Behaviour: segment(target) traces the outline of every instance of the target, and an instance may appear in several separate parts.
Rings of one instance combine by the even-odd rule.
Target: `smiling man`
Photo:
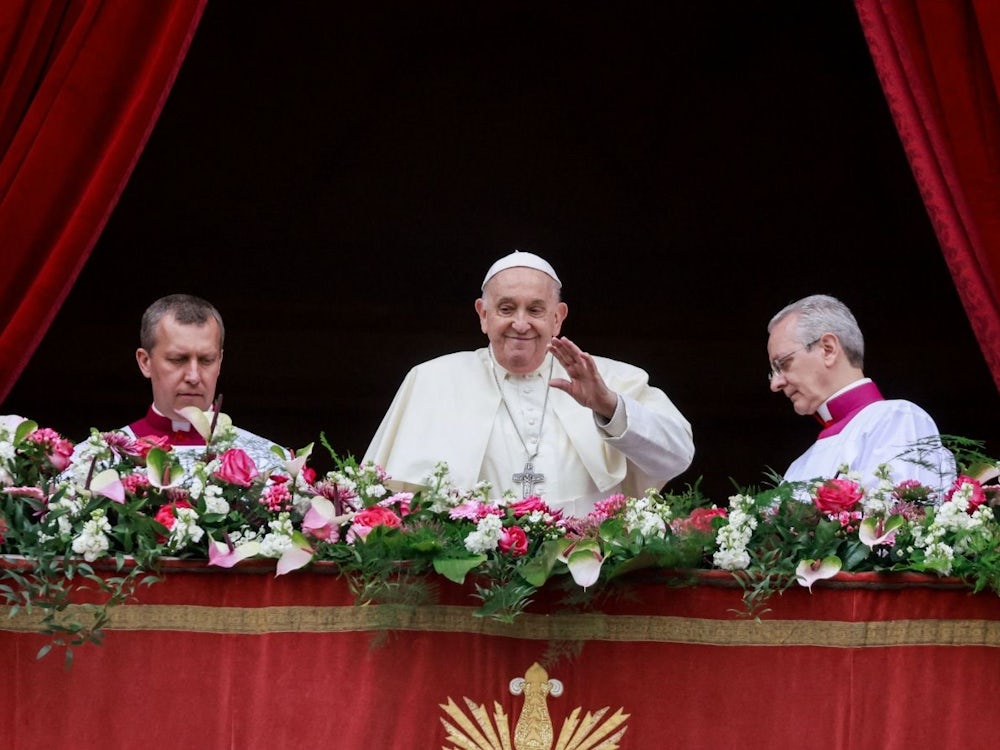
[[[468,491],[480,482],[489,482],[492,498],[537,496],[569,515],[581,516],[593,509],[595,502],[617,492],[639,497],[649,488],[659,488],[690,466],[694,450],[690,425],[661,389],[649,385],[647,372],[629,364],[588,354],[560,333],[569,309],[561,299],[561,283],[551,264],[533,253],[516,251],[496,261],[485,275],[475,309],[490,346],[475,351],[452,353],[416,366],[407,374],[364,457],[383,467],[398,486],[413,488],[425,485],[438,461],[447,461],[452,482]]]
[[[948,488],[954,478],[954,456],[940,445],[939,429],[927,412],[909,400],[885,400],[876,384],[863,373],[864,339],[854,315],[840,300],[826,295],[812,295],[792,303],[773,316],[768,326],[769,389],[785,394],[799,415],[814,415],[822,426],[816,443],[790,465],[783,478],[788,482],[835,478],[843,467],[858,474],[866,487],[877,484],[876,471],[883,463],[889,468],[892,481],[915,480],[934,489]]]
[[[222,364],[225,329],[220,312],[206,300],[188,294],[173,294],[157,300],[148,307],[142,318],[140,329],[140,346],[136,351],[136,360],[142,375],[151,381],[153,402],[144,417],[122,429],[133,437],[164,439],[173,447],[204,446],[206,441],[179,411],[189,405],[204,410],[212,408]],[[272,441],[236,427],[237,438],[233,446],[244,449],[259,467],[276,464],[277,458],[270,450]]]

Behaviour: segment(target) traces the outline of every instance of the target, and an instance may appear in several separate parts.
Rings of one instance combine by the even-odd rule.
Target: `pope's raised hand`
[[[567,393],[583,406],[591,409],[606,420],[613,416],[617,403],[617,394],[607,387],[591,356],[566,337],[554,337],[549,344],[548,348],[565,369],[569,379],[553,378],[550,382],[551,386]]]

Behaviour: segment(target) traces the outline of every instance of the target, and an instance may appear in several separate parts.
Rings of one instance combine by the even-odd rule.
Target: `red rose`
[[[135,447],[140,457],[145,458],[153,448],[157,448],[165,452],[169,452],[171,448],[168,436],[154,436],[150,435],[139,438],[135,443]]]
[[[863,490],[857,483],[846,479],[831,479],[824,482],[817,490],[813,502],[816,508],[825,514],[838,514],[845,511],[852,511],[863,496]]]
[[[946,502],[951,501],[953,496],[964,484],[968,484],[972,487],[972,491],[968,501],[967,512],[970,515],[983,504],[988,501],[982,485],[979,481],[966,475],[959,475],[954,482],[952,486],[947,492],[944,499]]]
[[[499,548],[502,552],[508,553],[515,557],[523,556],[528,552],[528,540],[527,535],[523,529],[517,526],[504,529],[498,544]]]
[[[675,534],[680,534],[694,532],[710,533],[713,529],[713,519],[718,517],[723,518],[727,518],[727,511],[723,508],[713,508],[701,507],[693,510],[687,518],[677,520],[671,523],[671,528]]]
[[[220,458],[220,467],[214,472],[213,476],[225,482],[248,488],[259,473],[252,459],[242,449],[234,448],[226,451]]]
[[[354,524],[366,526],[370,528],[377,526],[397,527],[401,525],[401,520],[399,516],[391,510],[387,508],[379,506],[374,506],[358,512],[353,519]]]
[[[154,520],[169,530],[172,530],[177,518],[176,513],[176,508],[192,508],[191,504],[185,500],[177,500],[176,502],[168,503],[160,507],[154,516]],[[166,542],[166,537],[161,536],[157,539],[161,543]]]

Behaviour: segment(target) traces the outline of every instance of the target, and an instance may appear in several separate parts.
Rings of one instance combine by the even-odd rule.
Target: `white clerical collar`
[[[839,396],[864,384],[872,382],[871,378],[865,377],[857,380],[845,386],[829,396],[818,408],[816,412],[819,417],[821,417],[824,422],[828,422],[832,420],[832,416],[828,406],[829,402]]]
[[[192,426],[189,421],[171,419],[172,431],[189,432]],[[154,403],[151,408],[156,414],[162,417],[167,418],[163,413],[159,411]]]
[[[500,365],[493,353],[491,345],[490,348],[490,356],[493,366],[503,379],[514,378],[524,380],[529,380],[537,378],[542,378],[551,373],[554,362],[549,361],[555,356],[550,353],[544,358],[537,369],[529,373],[513,373]]]

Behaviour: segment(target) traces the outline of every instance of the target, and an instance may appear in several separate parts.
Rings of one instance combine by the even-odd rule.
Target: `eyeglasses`
[[[775,378],[787,371],[791,358],[796,354],[802,351],[808,351],[813,346],[819,342],[822,337],[820,337],[795,350],[780,357],[775,358],[771,363],[771,368],[767,376],[768,382],[770,382]]]

